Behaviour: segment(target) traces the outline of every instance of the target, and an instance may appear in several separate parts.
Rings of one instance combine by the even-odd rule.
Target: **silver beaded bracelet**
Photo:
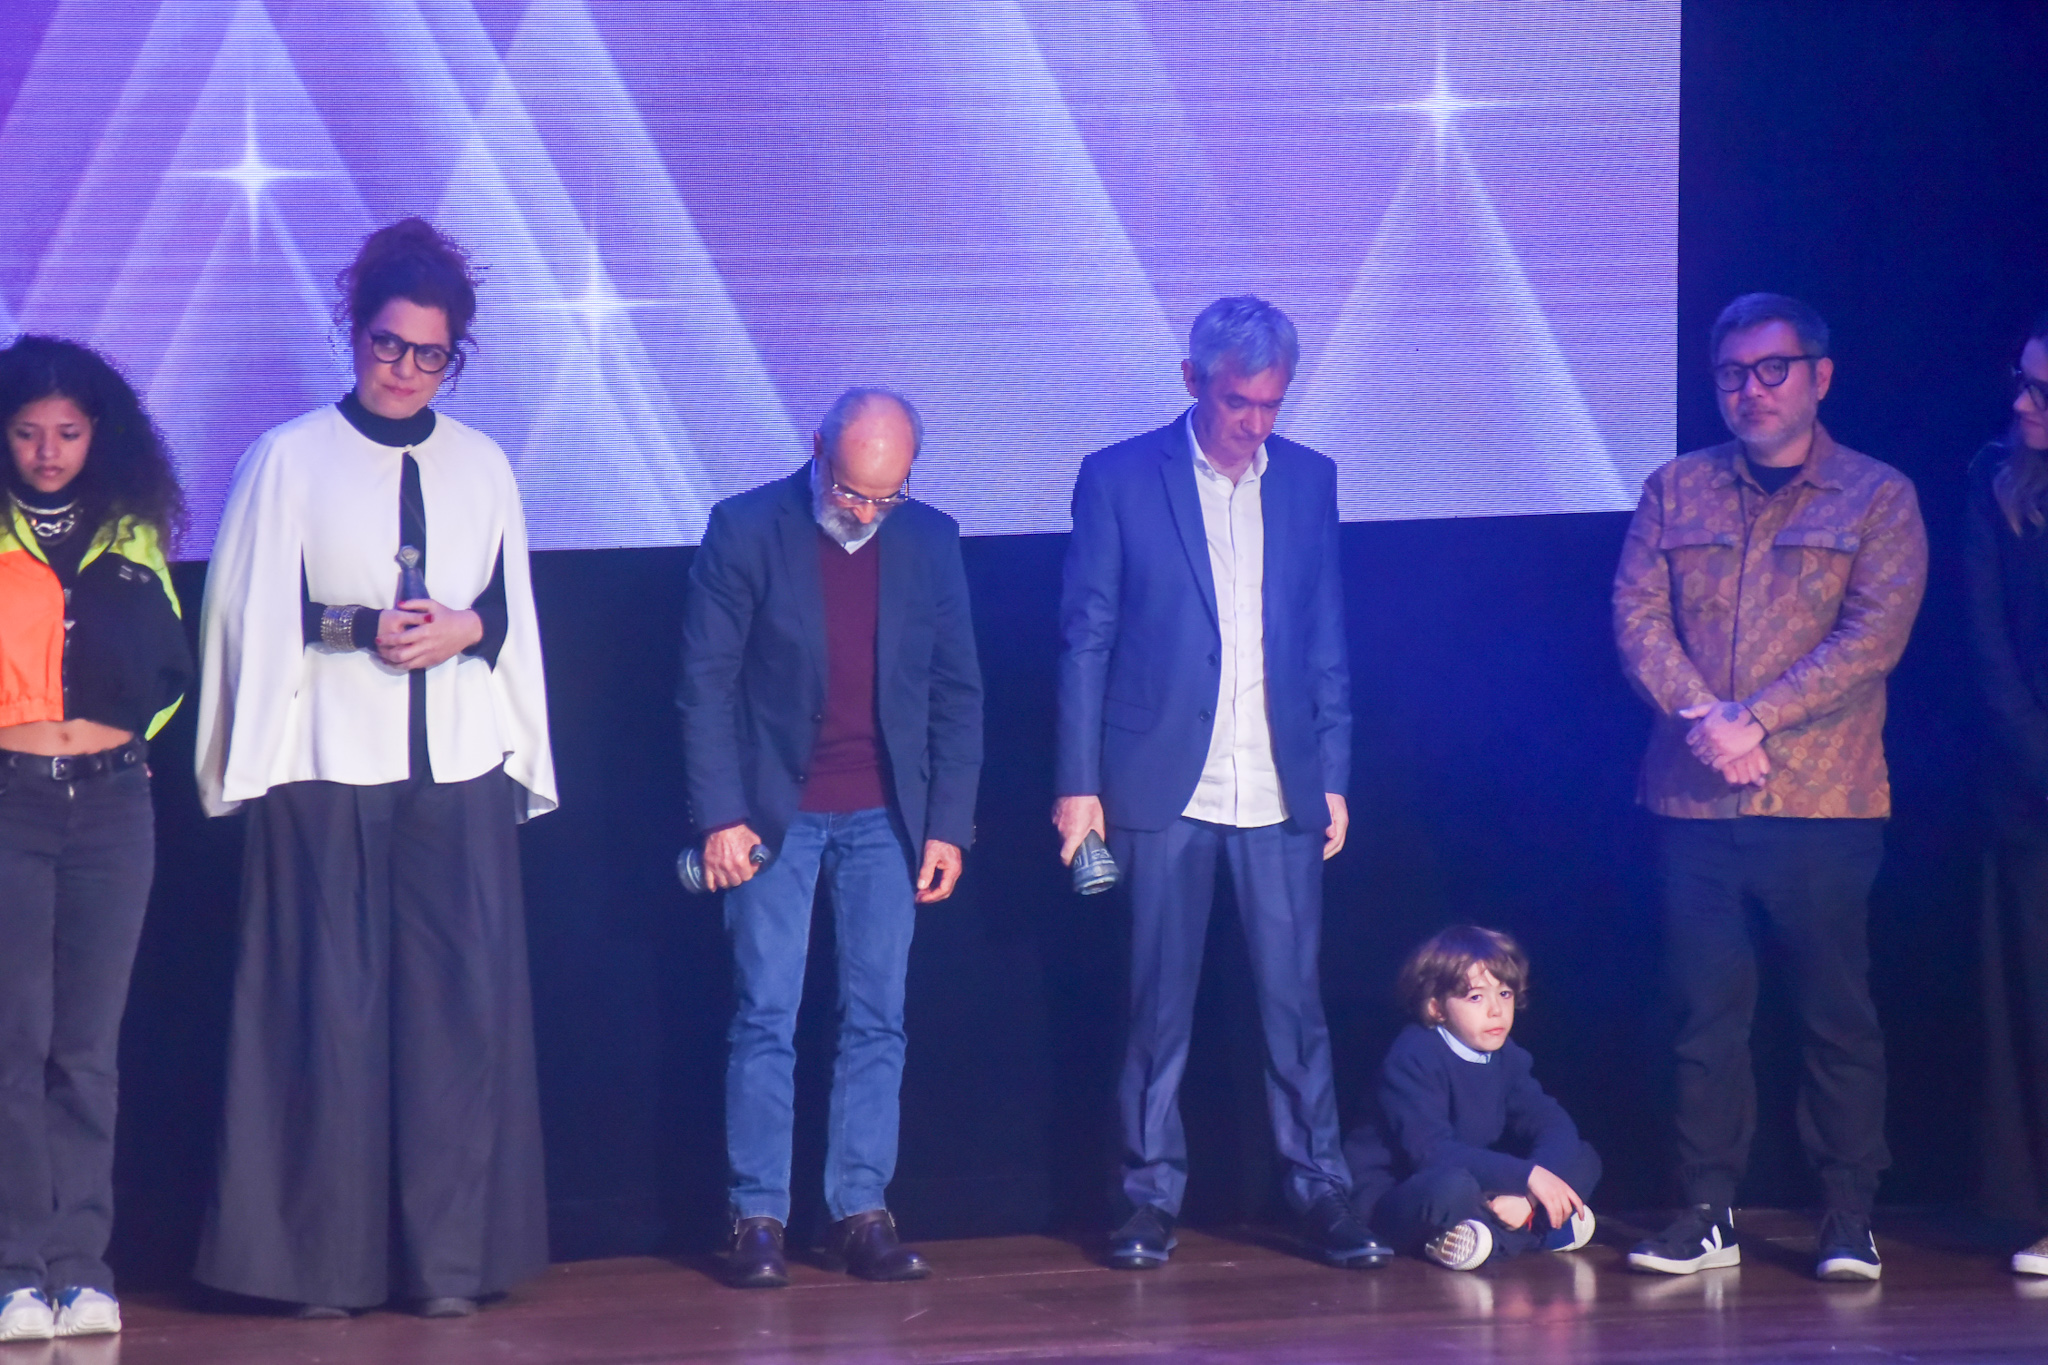
[[[356,647],[354,640],[354,623],[358,607],[352,606],[329,606],[323,611],[321,619],[321,637],[323,645],[338,651],[353,651]]]

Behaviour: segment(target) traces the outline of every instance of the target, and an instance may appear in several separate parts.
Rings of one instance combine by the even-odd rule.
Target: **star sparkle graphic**
[[[234,185],[241,190],[247,215],[250,251],[253,256],[258,247],[258,232],[263,201],[271,185],[286,180],[324,178],[326,173],[286,167],[268,162],[264,157],[258,135],[253,99],[244,98],[244,144],[240,161],[231,165],[187,171],[167,172],[178,178],[218,180]]]
[[[1440,45],[1436,53],[1434,80],[1429,91],[1415,99],[1377,106],[1382,110],[1423,115],[1429,119],[1433,134],[1438,170],[1442,171],[1445,145],[1454,132],[1458,117],[1473,111],[1514,107],[1522,101],[1468,98],[1456,93],[1450,82],[1446,52]]]
[[[542,311],[565,314],[575,319],[583,331],[593,354],[601,354],[604,340],[617,320],[637,310],[665,306],[666,300],[625,296],[620,293],[605,268],[597,244],[593,241],[586,250],[584,283],[579,293],[565,296],[557,301],[532,305]]]

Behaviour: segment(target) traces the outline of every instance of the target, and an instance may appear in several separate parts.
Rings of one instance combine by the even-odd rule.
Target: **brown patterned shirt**
[[[1890,792],[1881,736],[1886,709],[1885,679],[1902,654],[1924,591],[1928,554],[1914,487],[1898,470],[1837,444],[1817,425],[1811,454],[1799,473],[1775,495],[1765,494],[1735,441],[1679,457],[1651,475],[1628,531],[1613,589],[1614,624],[1625,674],[1657,711],[1638,798],[1655,813],[1684,818],[1889,816]],[[1764,747],[1772,769],[1764,787],[1732,787],[1688,751],[1680,709],[1723,700],[1742,701],[1768,733]]]

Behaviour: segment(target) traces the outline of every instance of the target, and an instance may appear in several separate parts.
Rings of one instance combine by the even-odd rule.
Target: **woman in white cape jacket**
[[[546,1265],[546,1216],[516,823],[557,804],[522,507],[507,459],[494,441],[428,407],[446,375],[460,369],[476,293],[466,256],[427,222],[411,218],[373,233],[340,281],[357,376],[354,393],[260,436],[239,464],[213,553],[202,617],[197,779],[209,814],[247,808],[241,922],[217,1188],[205,1222],[195,1277],[219,1289],[295,1304],[302,1318],[336,1318],[395,1299],[428,1316],[463,1315]],[[423,552],[424,594],[401,598],[401,543]]]

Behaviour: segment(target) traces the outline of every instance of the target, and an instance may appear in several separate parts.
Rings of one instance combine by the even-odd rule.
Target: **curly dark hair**
[[[416,216],[399,220],[367,235],[354,260],[335,277],[339,296],[334,321],[353,339],[393,298],[405,298],[418,305],[440,309],[447,318],[453,356],[447,379],[455,380],[476,344],[470,329],[477,310],[477,287],[481,281],[481,268],[474,265],[467,250],[424,219]]]
[[[1405,962],[1397,979],[1396,992],[1403,1006],[1424,1026],[1438,1021],[1431,1018],[1430,1006],[1466,989],[1472,967],[1482,967],[1515,993],[1517,1007],[1525,1005],[1530,973],[1528,958],[1514,938],[1501,931],[1469,925],[1447,928],[1420,945]]]
[[[187,507],[164,438],[132,386],[113,364],[91,347],[53,336],[24,335],[0,352],[0,421],[10,426],[24,407],[57,395],[73,401],[94,424],[86,461],[73,483],[81,498],[81,522],[95,527],[110,519],[129,516],[154,525],[170,545],[186,527]],[[11,457],[4,468],[7,487],[28,492]]]

